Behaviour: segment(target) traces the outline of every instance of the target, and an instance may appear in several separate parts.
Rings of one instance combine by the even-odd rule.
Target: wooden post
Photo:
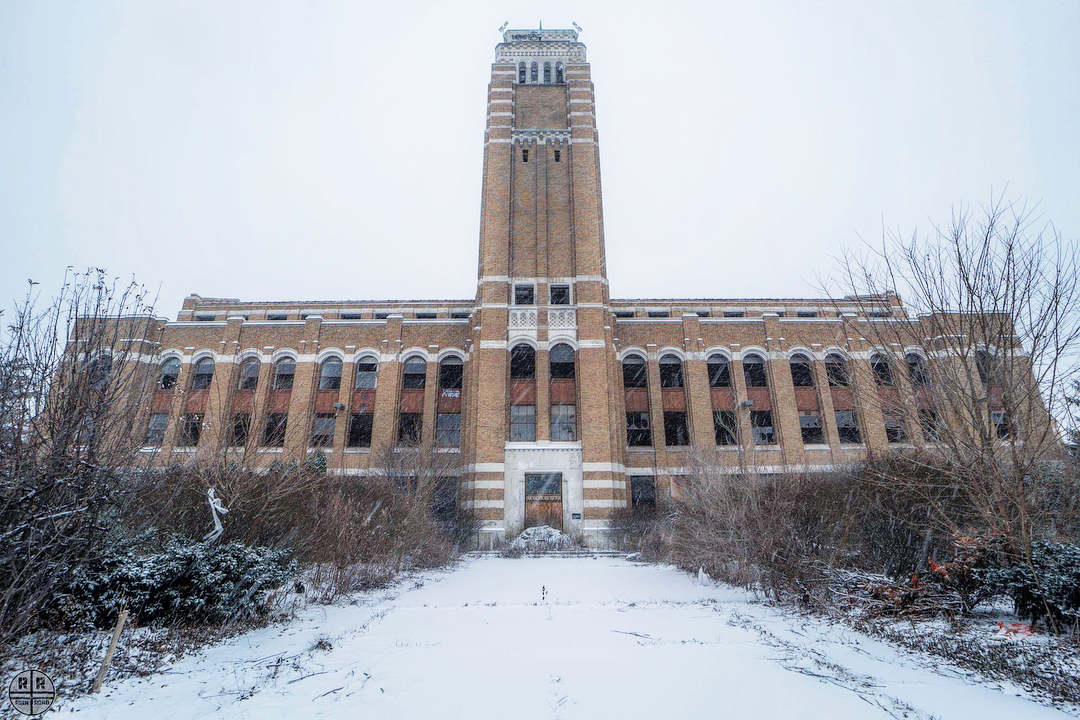
[[[110,644],[102,665],[94,681],[92,688],[91,693],[97,693],[100,689],[105,677],[110,664],[120,635],[122,631],[127,618],[128,612],[125,605],[120,611],[116,625],[114,628]]]

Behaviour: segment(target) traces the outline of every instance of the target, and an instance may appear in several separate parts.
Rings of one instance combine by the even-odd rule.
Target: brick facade
[[[431,301],[246,302],[189,296],[175,322],[160,321],[160,349],[153,362],[180,359],[180,372],[174,387],[157,390],[147,413],[168,413],[167,431],[153,451],[163,464],[224,453],[254,468],[326,451],[331,472],[363,476],[378,448],[399,442],[403,433],[419,425],[418,442],[431,448],[454,433],[438,434],[439,423],[461,427],[458,443],[440,451],[461,453],[468,469],[460,479],[459,499],[486,521],[479,545],[490,546],[526,524],[526,473],[561,473],[564,529],[603,546],[611,513],[631,503],[631,477],[652,478],[656,492],[673,492],[693,448],[716,449],[720,462],[735,471],[772,472],[784,467],[828,468],[858,460],[871,448],[890,445],[869,360],[874,351],[865,338],[866,302],[844,304],[822,299],[610,299],[608,289],[594,90],[584,49],[573,30],[508,31],[496,51],[488,93],[477,291],[474,299]],[[829,354],[844,357],[852,383],[831,388],[824,363]],[[798,352],[811,360],[812,385],[795,387],[789,361]],[[202,431],[195,447],[181,447],[182,418],[199,413]],[[463,363],[462,387],[441,387],[439,368],[449,359]],[[628,412],[641,424],[647,414],[651,443],[629,445]],[[644,360],[644,387],[625,387],[624,360]],[[718,445],[713,412],[732,418],[734,443]],[[207,357],[215,364],[208,388],[193,388],[196,364]],[[904,443],[922,443],[914,408],[904,414]],[[240,364],[252,358],[259,362],[254,387],[240,387]],[[238,412],[249,415],[250,434],[242,447],[232,438]],[[313,427],[332,422],[331,446],[313,449]],[[800,411],[812,427],[816,409],[821,442],[803,443]],[[836,411],[855,410],[858,443],[849,427],[841,436]],[[341,362],[340,384],[319,381],[326,360]],[[277,441],[267,429],[270,416],[287,418],[284,439]],[[875,316],[901,311],[898,298],[881,297]],[[571,347],[573,364],[552,362],[552,350],[561,344]],[[531,348],[535,370],[527,378],[527,350],[520,365],[511,357],[519,346]],[[754,357],[764,360],[764,383],[743,365]],[[895,392],[913,398],[909,380],[899,372]],[[771,430],[753,425],[767,417],[771,413]],[[407,375],[409,359],[420,372]]]

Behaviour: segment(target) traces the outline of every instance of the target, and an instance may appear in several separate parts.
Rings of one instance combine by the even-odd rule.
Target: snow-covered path
[[[608,718],[981,718],[1063,718],[1065,714],[1002,690],[975,683],[951,668],[932,669],[926,657],[908,655],[861,635],[749,602],[745,594],[728,588],[702,587],[678,571],[610,557],[469,558],[451,572],[428,573],[395,589],[366,596],[358,605],[312,610],[290,625],[252,632],[178,663],[165,674],[115,684],[100,696],[67,703],[60,711],[76,710],[79,716],[130,720],[182,718]],[[333,649],[312,648],[320,637],[328,639]]]

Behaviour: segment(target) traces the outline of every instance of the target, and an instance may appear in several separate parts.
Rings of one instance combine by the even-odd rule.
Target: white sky
[[[948,217],[952,203],[985,201],[992,189],[1035,202],[1068,240],[1080,234],[1080,1],[954,2],[442,2],[39,2],[3,0],[0,14],[0,309],[25,292],[27,277],[54,293],[67,265],[103,267],[161,290],[157,313],[173,317],[187,293],[255,300],[473,298],[475,286],[485,95],[499,27],[582,25],[596,87],[611,290],[614,297],[802,296],[815,294],[815,271],[827,271],[842,241],[880,238],[882,223],[905,232]]]

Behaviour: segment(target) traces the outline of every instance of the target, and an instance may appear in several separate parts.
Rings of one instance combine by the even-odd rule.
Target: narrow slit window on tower
[[[551,62],[544,62],[544,84],[551,84]]]
[[[522,152],[522,162],[527,164],[528,160],[528,149],[523,149]]]
[[[556,83],[564,83],[564,69],[562,63],[556,63]]]
[[[532,62],[530,70],[530,81],[534,83],[538,82],[538,74],[539,70],[537,62]]]
[[[561,151],[559,150],[554,150],[554,162],[556,163],[560,163],[561,161]]]
[[[518,80],[519,84],[525,84],[526,80],[526,66],[524,62],[520,62],[518,68]]]

